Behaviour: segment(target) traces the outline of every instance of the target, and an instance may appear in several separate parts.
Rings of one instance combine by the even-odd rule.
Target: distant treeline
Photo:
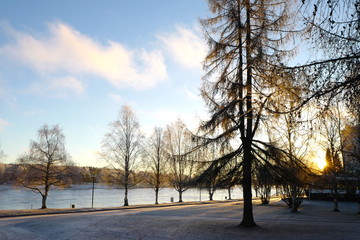
[[[117,186],[115,185],[121,186],[119,182],[112,178],[114,170],[105,167],[103,168],[89,167],[71,166],[68,177],[70,184],[66,187],[71,187],[72,184],[82,184],[95,182],[96,183],[102,183]],[[16,180],[18,176],[16,174],[20,172],[19,169],[22,166],[19,164],[8,164],[0,163],[0,186],[5,184],[10,185],[17,185]],[[135,177],[131,186],[136,187],[151,187],[147,182],[148,177],[149,173],[141,171],[133,174],[137,177]],[[164,186],[170,186],[169,180]]]

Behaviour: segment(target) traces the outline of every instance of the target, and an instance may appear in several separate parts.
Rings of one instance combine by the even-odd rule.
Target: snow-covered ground
[[[228,201],[211,203],[177,204],[160,207],[149,206],[140,208],[120,208],[110,211],[103,211],[80,213],[0,218],[0,239],[287,239],[360,239],[360,217],[357,213],[358,207],[356,203],[340,203],[340,212],[332,212],[332,202],[312,201],[304,201],[298,213],[291,213],[284,203],[277,199],[272,201],[270,205],[254,204],[254,216],[259,228],[247,229],[236,227],[242,219],[242,201]],[[84,211],[84,209],[77,209],[73,211]],[[66,211],[62,209],[57,211]]]

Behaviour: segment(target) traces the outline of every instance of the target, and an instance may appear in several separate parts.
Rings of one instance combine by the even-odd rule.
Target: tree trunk
[[[209,200],[212,201],[213,199],[213,194],[214,194],[210,189],[209,192]]]
[[[41,193],[42,197],[42,207],[40,208],[45,209],[47,208],[47,205],[46,205],[48,193],[50,189],[50,186],[48,182],[49,177],[48,174],[50,168],[50,164],[48,163],[47,167],[47,171],[45,183],[44,194]]]
[[[47,208],[46,201],[47,203],[47,194],[43,194],[41,195],[42,197],[42,207],[40,208],[45,209]]]
[[[270,193],[271,189],[270,191],[267,187],[264,187],[263,193],[260,193],[260,196],[262,204],[269,204],[270,202],[270,197],[271,191]]]
[[[242,221],[240,226],[249,227],[253,227],[257,226],[253,218],[252,193],[252,164],[253,158],[251,150],[252,150],[253,127],[253,120],[252,97],[252,69],[251,46],[251,31],[250,14],[251,10],[250,1],[248,0],[246,2],[246,63],[247,65],[246,80],[246,131],[242,134],[243,152],[244,152],[243,159],[243,177],[242,181],[244,202],[243,217]]]
[[[129,206],[128,199],[128,192],[129,176],[130,172],[129,165],[130,158],[131,157],[127,156],[125,158],[125,169],[124,167],[125,173],[125,181],[124,185],[125,189],[124,200],[124,206]]]
[[[229,186],[228,191],[228,199],[231,200],[231,188]]]
[[[129,206],[128,199],[128,184],[125,184],[125,188],[124,201],[124,206]]]
[[[333,211],[335,212],[339,212],[338,203],[337,195],[336,197],[335,195],[333,202],[334,203],[334,207]]]
[[[334,198],[334,207],[333,211],[335,212],[339,212],[338,203],[338,199],[336,198]]]
[[[291,212],[298,212],[296,198],[297,200],[297,194],[296,187],[294,186],[291,187],[292,203],[292,208]]]
[[[183,202],[182,197],[182,191],[181,190],[177,191],[179,192],[179,202]]]
[[[334,207],[333,211],[335,212],[339,212],[338,203],[338,195],[337,186],[335,186],[334,194],[334,198],[333,203],[334,201]]]
[[[244,205],[243,214],[243,218],[241,223],[240,226],[249,227],[253,227],[257,226],[253,218],[252,194],[252,182],[251,177],[252,179],[251,172],[252,174],[251,167],[252,158],[251,149],[251,145],[249,144],[244,144],[244,149],[243,170],[243,179],[242,183],[243,191]]]
[[[157,154],[156,171],[156,176],[155,193],[155,204],[158,204],[158,197],[160,186],[160,158],[161,160],[160,153],[160,148],[157,148]]]
[[[156,188],[155,191],[155,204],[158,204],[158,198],[159,188]]]

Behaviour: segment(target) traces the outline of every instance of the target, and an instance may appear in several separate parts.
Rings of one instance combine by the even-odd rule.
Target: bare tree
[[[309,26],[310,45],[314,51],[309,57],[309,61],[305,64],[297,66],[291,68],[298,83],[302,82],[303,87],[308,89],[306,98],[305,96],[302,103],[310,102],[315,99],[328,113],[327,108],[332,104],[334,100],[340,102],[346,102],[350,109],[357,114],[358,120],[360,115],[359,101],[360,93],[360,25],[360,0],[317,0],[315,1],[302,1],[302,15],[306,24]],[[335,111],[330,114],[324,122],[326,139],[330,140],[326,146],[328,166],[324,170],[334,197],[334,211],[338,211],[337,200],[337,188],[340,178],[340,172],[349,168],[346,164],[343,144],[344,140],[341,140],[341,128],[337,126],[341,123],[335,119],[339,114]],[[341,158],[343,161],[341,165]]]
[[[343,160],[343,141],[342,130],[344,127],[344,123],[346,109],[340,107],[340,100],[341,99],[337,98],[338,101],[324,111],[322,113],[319,120],[320,122],[320,134],[323,138],[322,145],[328,156],[327,160],[328,160],[324,170],[325,172],[329,171],[334,172],[342,172],[345,168],[345,163]]]
[[[207,174],[204,174],[204,186],[208,192],[209,196],[209,200],[213,200],[213,196],[216,190],[220,188],[221,186],[221,176],[220,174],[216,174],[212,171],[208,171]],[[221,154],[221,149],[217,149],[216,143],[210,145],[202,151],[203,156],[202,157],[206,159],[204,159],[209,165],[210,160],[213,160],[218,158],[218,154]]]
[[[50,127],[47,125],[43,125],[38,131],[38,141],[31,141],[29,152],[17,160],[22,167],[21,174],[17,174],[17,180],[21,185],[34,191],[42,196],[42,209],[47,208],[46,202],[47,200],[48,194],[52,186],[54,186],[62,188],[70,183],[69,172],[69,166],[72,166],[70,159],[65,147],[65,137],[61,128],[57,125]]]
[[[192,141],[190,132],[186,128],[184,123],[179,119],[174,124],[168,125],[165,134],[165,138],[166,150],[169,157],[169,163],[171,174],[171,180],[172,185],[179,194],[179,202],[182,202],[182,194],[188,189],[194,169],[194,163],[191,152],[194,146]]]
[[[304,180],[306,179],[306,174],[310,172],[310,169],[301,164],[306,162],[307,155],[309,150],[309,146],[312,140],[312,116],[311,111],[307,109],[303,109],[303,111],[293,111],[287,114],[282,114],[278,120],[277,124],[273,124],[273,137],[272,141],[276,142],[276,146],[284,151],[283,158],[288,164],[285,171],[288,171],[291,177],[281,183],[283,191],[284,200],[288,203],[292,210],[292,212],[298,212],[298,208],[302,202],[301,197],[303,197],[307,184]]]
[[[1,184],[5,182],[3,181],[7,180],[4,178],[4,174],[6,169],[6,165],[5,167],[4,163],[2,163],[6,157],[6,156],[2,149],[1,150],[1,145],[0,147],[0,182]]]
[[[1,145],[0,148],[0,162],[1,164],[2,160],[3,162],[6,157],[6,155],[1,148]]]
[[[166,177],[167,165],[168,159],[166,155],[164,137],[164,132],[162,128],[155,128],[152,135],[149,140],[149,145],[148,143],[147,149],[146,164],[150,171],[147,175],[147,183],[154,189],[155,193],[155,204],[158,204],[158,198],[159,192],[166,182]]]
[[[143,151],[143,135],[140,130],[140,126],[137,118],[135,114],[129,106],[126,105],[121,108],[118,119],[109,124],[109,131],[105,136],[102,143],[102,149],[101,156],[116,173],[115,177],[117,182],[125,187],[124,206],[129,206],[128,197],[128,190],[130,186],[136,182],[134,172],[138,165],[138,161]]]
[[[343,149],[344,153],[343,160],[346,166],[346,171],[349,173],[353,173],[357,170],[360,170],[360,124],[355,124],[357,125],[346,125],[342,131],[343,141],[342,146],[343,144]]]
[[[233,177],[229,177],[227,169],[232,169],[232,166],[236,160],[230,161],[224,166],[220,169],[213,169],[213,161],[215,161],[225,153],[230,152],[231,146],[226,143],[222,144],[215,142],[197,148],[194,152],[196,164],[196,171],[194,181],[200,189],[206,189],[209,195],[209,200],[213,200],[213,196],[216,190],[221,189],[228,189],[228,199],[231,199],[231,188],[238,184],[237,179]]]
[[[341,97],[356,111],[360,110],[357,103],[360,96],[360,64],[360,36],[359,32],[360,26],[360,0],[325,0],[305,1],[303,0],[301,9],[304,22],[308,27],[308,35],[304,33],[302,38],[303,44],[307,42],[313,51],[309,56],[309,60],[307,63],[288,68],[293,70],[294,75],[308,93],[304,98],[300,106],[314,99],[321,99],[321,103],[324,107],[328,101],[337,95],[344,93]],[[306,37],[312,41],[304,41]]]
[[[253,187],[256,192],[257,195],[259,193],[262,204],[269,204],[270,202],[271,193],[271,189],[274,185],[275,187],[275,182],[271,173],[267,167],[263,166],[257,166],[259,167],[255,167],[255,175]]]
[[[195,178],[195,182],[201,192],[202,189],[206,189],[209,195],[209,201],[213,200],[213,196],[216,190],[220,188],[219,184],[220,182],[220,175],[214,174],[214,173],[210,171],[206,172],[206,174],[203,174],[206,169],[208,168],[209,164],[211,164],[211,160],[216,159],[215,156],[215,145],[211,145],[213,146],[207,146],[197,149],[195,153],[196,155],[196,165],[195,169],[194,174],[197,175]],[[201,178],[198,177],[200,174]]]
[[[338,191],[340,186],[340,182],[346,182],[346,177],[343,179],[346,166],[344,159],[344,143],[342,134],[342,130],[344,127],[344,123],[345,115],[346,110],[340,106],[340,101],[339,96],[334,98],[335,102],[321,114],[319,121],[320,121],[320,134],[324,140],[320,143],[326,151],[325,161],[326,159],[326,165],[324,169],[323,174],[324,179],[327,186],[326,187],[330,189],[332,194],[334,205],[333,211],[339,211],[338,195]]]

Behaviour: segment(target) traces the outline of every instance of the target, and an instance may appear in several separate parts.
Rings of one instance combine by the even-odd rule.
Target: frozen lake
[[[71,188],[60,190],[50,190],[48,197],[47,204],[47,208],[68,208],[74,203],[76,208],[87,208],[91,207],[92,197],[92,184],[84,184],[82,185],[75,185]],[[40,194],[35,193],[30,190],[24,189],[15,189],[10,186],[4,185],[0,185],[0,210],[11,209],[24,209],[41,208],[41,198]],[[95,184],[94,199],[94,207],[115,207],[123,205],[124,193],[123,189],[112,188],[99,184]],[[153,204],[155,201],[155,193],[153,189],[149,188],[135,188],[129,190],[129,194],[128,196],[130,205],[143,204]],[[196,189],[189,189],[183,193],[183,201],[204,201],[209,199],[207,191]],[[175,202],[178,201],[178,192],[171,188],[165,188],[159,191],[159,203],[169,203],[172,196]],[[227,190],[217,190],[212,198],[215,200],[224,200],[227,195],[228,197]],[[232,198],[237,199],[242,198],[242,190],[238,187],[232,188]]]

